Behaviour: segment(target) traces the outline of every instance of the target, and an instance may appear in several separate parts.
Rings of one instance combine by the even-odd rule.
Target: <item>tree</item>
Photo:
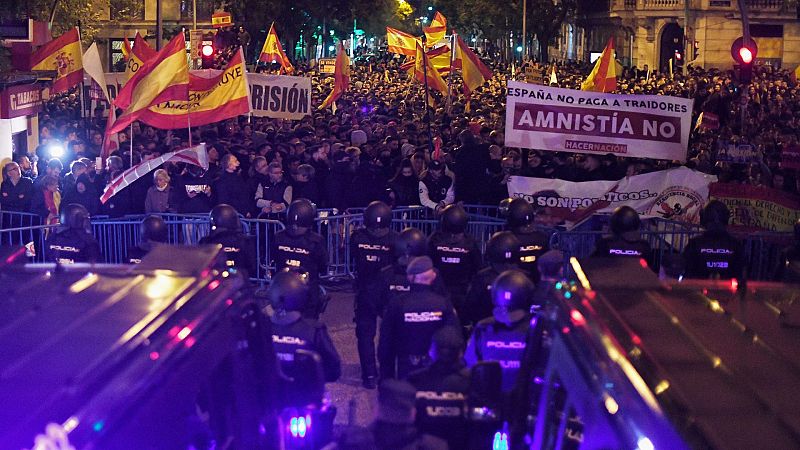
[[[575,13],[577,6],[577,0],[562,0],[558,1],[550,0],[528,0],[528,7],[527,22],[528,32],[535,34],[540,44],[540,59],[543,63],[548,61],[548,48],[560,35],[561,27],[565,19]]]

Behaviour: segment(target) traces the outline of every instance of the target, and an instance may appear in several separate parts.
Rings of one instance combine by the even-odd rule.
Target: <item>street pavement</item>
[[[348,425],[367,426],[373,420],[377,403],[377,390],[369,390],[362,387],[359,359],[357,351],[353,313],[354,293],[348,284],[330,287],[328,291],[331,299],[326,310],[321,319],[327,326],[332,339],[342,359],[342,376],[338,382],[327,384],[327,389],[338,411],[335,422],[338,425]]]

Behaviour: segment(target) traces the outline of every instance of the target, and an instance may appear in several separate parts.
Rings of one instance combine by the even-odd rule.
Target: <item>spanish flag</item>
[[[345,51],[343,43],[340,41],[335,63],[334,80],[334,86],[331,92],[318,108],[319,109],[323,109],[329,106],[335,109],[335,101],[348,89],[350,80],[350,60]]]
[[[59,37],[43,45],[31,55],[31,71],[57,71],[50,93],[58,93],[63,92],[83,81],[83,74],[82,51],[80,43],[80,37],[78,28],[74,27]]]
[[[461,67],[463,83],[463,92],[467,98],[479,87],[492,77],[492,73],[474,52],[470,49],[459,35],[456,35],[456,49],[454,67]]]
[[[267,63],[279,62],[281,65],[281,70],[287,74],[290,74],[294,72],[294,68],[284,51],[280,42],[273,23],[271,26],[266,39],[259,58],[259,61]]]
[[[190,126],[200,126],[250,113],[249,91],[247,83],[244,56],[240,49],[223,70],[217,75],[206,77],[207,71],[190,71],[189,76],[189,100],[166,101],[153,106],[141,115],[139,120],[154,127],[162,129],[171,129],[186,128]]]
[[[616,74],[616,65],[613,35],[609,40],[604,50],[599,58],[590,74],[582,84],[581,89],[585,91],[606,92],[611,92],[617,89]]]
[[[416,37],[396,29],[390,27],[386,27],[387,35],[388,51],[391,52],[408,56],[416,56],[416,47],[420,40]]]
[[[442,76],[446,76],[451,71],[451,48],[447,45],[443,45],[443,46],[432,49],[426,52],[427,57],[433,65]],[[410,70],[414,68],[416,63],[414,59],[409,59],[400,66],[400,69],[405,70]]]
[[[417,43],[415,60],[414,75],[417,80],[422,83],[425,83],[427,78],[427,83],[429,88],[438,90],[446,96],[448,88],[446,83],[436,68],[432,64],[430,60],[424,52],[420,43]]]
[[[126,78],[129,79],[133,76],[133,74],[141,68],[144,62],[154,57],[157,52],[149,46],[142,36],[137,31],[132,48],[126,39],[123,40],[123,56],[126,62]]]
[[[120,91],[114,102],[115,106],[125,111],[107,132],[109,134],[121,131],[138,118],[151,106],[168,101],[188,100],[189,75],[185,41],[183,33],[179,33],[154,57],[147,61],[131,78]]]
[[[431,47],[446,36],[446,18],[441,13],[437,11],[431,23],[431,26],[423,28],[425,34],[427,47]]]

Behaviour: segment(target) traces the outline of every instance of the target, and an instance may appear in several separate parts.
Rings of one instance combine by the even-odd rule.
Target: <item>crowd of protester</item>
[[[399,59],[387,57],[370,59],[354,67],[349,90],[337,101],[337,109],[316,110],[301,121],[242,116],[192,130],[192,142],[206,142],[210,164],[209,171],[185,164],[165,164],[161,170],[138,180],[103,204],[98,200],[108,182],[130,166],[189,144],[188,130],[161,130],[136,122],[130,136],[120,132],[121,147],[99,167],[94,160],[101,154],[105,121],[102,107],[95,109],[89,118],[81,118],[79,98],[73,93],[50,100],[40,115],[40,146],[27,154],[14,154],[14,164],[5,165],[0,206],[6,210],[33,212],[48,222],[56,216],[60,204],[81,203],[92,213],[115,217],[152,212],[203,213],[220,203],[232,204],[244,217],[262,217],[282,213],[293,198],[307,198],[319,207],[343,209],[366,206],[372,200],[383,200],[393,206],[422,205],[436,210],[452,202],[495,205],[506,196],[508,176],[519,175],[580,181],[607,180],[682,165],[716,175],[723,181],[769,186],[797,194],[800,180],[795,171],[781,167],[781,150],[796,145],[800,105],[797,84],[786,70],[758,68],[748,91],[744,124],[740,121],[743,94],[734,71],[689,68],[687,75],[676,73],[672,76],[646,69],[626,68],[618,80],[619,93],[654,94],[695,98],[693,120],[703,111],[719,116],[719,129],[696,128],[692,133],[686,162],[627,158],[611,155],[574,154],[504,147],[505,82],[509,77],[524,78],[524,69],[512,75],[509,68],[494,65],[494,76],[467,101],[456,88],[451,106],[436,93],[437,104],[426,112],[421,86],[399,68]],[[757,159],[743,164],[717,160],[719,143],[750,143],[759,151]],[[558,85],[576,89],[590,69],[586,64],[558,64]],[[306,65],[298,64],[297,74],[312,76],[315,105],[330,91],[333,77],[322,77]],[[550,67],[541,66],[544,75]]]

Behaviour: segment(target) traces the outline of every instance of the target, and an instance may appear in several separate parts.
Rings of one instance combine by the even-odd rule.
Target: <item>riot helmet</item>
[[[511,231],[503,231],[493,234],[487,243],[486,250],[486,256],[488,261],[493,264],[513,264],[519,261],[519,253],[520,243],[516,236]]]
[[[233,206],[226,204],[219,204],[212,209],[209,216],[212,230],[229,231],[236,232],[240,231],[241,227],[239,216],[236,210]]]
[[[440,220],[442,231],[446,233],[457,234],[463,233],[466,227],[468,221],[468,217],[466,212],[462,206],[453,204],[444,208]]]
[[[496,320],[505,323],[512,323],[521,320],[525,315],[534,292],[534,284],[524,273],[518,270],[509,270],[502,273],[497,277],[492,285],[491,293],[494,306],[493,314]]]
[[[315,206],[307,199],[297,199],[292,202],[287,210],[286,225],[292,230],[300,232],[304,232],[313,226],[314,221],[316,214]]]
[[[638,233],[641,223],[640,217],[636,211],[629,206],[620,206],[614,210],[610,218],[610,226],[612,233],[616,236],[621,236],[628,234]]]
[[[405,264],[412,258],[425,255],[427,251],[427,240],[425,235],[418,229],[409,227],[403,230],[399,235],[396,243],[395,254],[401,264]]]
[[[372,201],[367,207],[364,212],[364,224],[369,229],[388,229],[392,219],[392,212],[390,207],[385,203],[381,201]]]
[[[73,203],[61,208],[60,215],[60,221],[61,225],[69,229],[77,229],[88,230],[90,227],[90,214],[84,205]]]
[[[142,240],[144,242],[155,242],[166,243],[168,240],[168,229],[164,220],[159,215],[150,215],[142,221],[140,229]]]
[[[305,307],[308,301],[309,293],[308,274],[288,269],[284,269],[274,275],[268,291],[268,295],[272,306],[276,311],[302,311]]]
[[[510,205],[513,200],[512,198],[505,198],[500,202],[498,206],[498,210],[500,217],[507,219],[508,218],[509,210]]]
[[[513,198],[508,204],[507,223],[510,229],[515,230],[519,228],[528,226],[533,224],[535,216],[534,208],[529,202],[522,198]]]
[[[718,200],[710,200],[700,213],[700,221],[702,226],[707,230],[726,230],[730,218],[730,214],[729,210],[725,204]]]

